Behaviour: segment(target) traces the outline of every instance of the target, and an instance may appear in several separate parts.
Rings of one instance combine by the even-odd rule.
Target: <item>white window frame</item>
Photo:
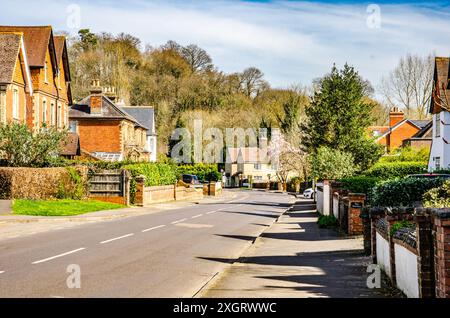
[[[56,117],[55,113],[56,111],[55,107],[55,103],[53,102],[51,102],[50,107],[50,125],[52,126],[56,126]]]
[[[47,60],[44,65],[44,82],[48,84],[48,65]]]
[[[45,100],[43,100],[42,105],[42,117],[41,119],[42,123],[47,123],[47,101]]]
[[[13,88],[13,99],[12,116],[14,120],[19,120],[20,118],[20,113],[19,106],[20,102],[19,91],[17,88]]]
[[[6,92],[7,88],[5,85],[1,85],[0,88],[0,122],[6,122]]]
[[[440,113],[437,113],[435,116],[435,137],[437,138],[441,136],[441,124]]]

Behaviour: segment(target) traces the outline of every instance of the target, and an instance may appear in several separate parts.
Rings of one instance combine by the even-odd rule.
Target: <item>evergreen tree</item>
[[[367,97],[372,90],[370,84],[362,79],[354,68],[346,64],[343,69],[339,70],[333,65],[331,73],[318,81],[316,89],[310,105],[306,108],[307,124],[303,127],[306,134],[305,142],[310,152],[314,154],[322,146],[350,153],[352,154],[357,165],[364,170],[377,161],[381,155],[381,147],[368,138],[367,129],[373,120],[372,115],[374,104]]]

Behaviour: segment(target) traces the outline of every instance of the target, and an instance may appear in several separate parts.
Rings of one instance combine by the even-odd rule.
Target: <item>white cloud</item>
[[[66,8],[70,3],[80,4],[82,26],[97,32],[106,31],[112,33],[126,32],[138,37],[146,44],[159,45],[171,39],[183,44],[196,43],[210,52],[219,68],[229,72],[239,71],[248,66],[256,66],[262,69],[273,86],[286,86],[292,83],[310,84],[311,80],[328,72],[335,61],[339,65],[348,62],[356,67],[362,75],[377,85],[383,75],[387,74],[396,64],[399,58],[409,52],[424,55],[433,52],[446,56],[450,54],[450,14],[408,5],[380,5],[382,22],[381,29],[369,29],[366,23],[367,16],[366,7],[361,5],[337,5],[314,2],[266,2],[262,3],[231,1],[148,1],[140,0],[116,2],[112,1],[68,1],[44,0],[29,3],[26,7],[15,1],[3,0],[3,23],[16,24],[51,24],[58,30],[66,30]]]

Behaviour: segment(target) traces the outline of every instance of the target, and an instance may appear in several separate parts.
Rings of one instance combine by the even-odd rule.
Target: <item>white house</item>
[[[146,150],[150,152],[150,162],[157,162],[157,137],[155,125],[155,119],[154,108],[150,106],[121,106],[120,109],[124,111],[130,115],[147,128],[147,143]]]
[[[450,169],[450,85],[450,58],[436,57],[435,64],[433,94],[431,101],[429,112],[433,117],[433,139],[428,167],[430,172],[442,169]]]

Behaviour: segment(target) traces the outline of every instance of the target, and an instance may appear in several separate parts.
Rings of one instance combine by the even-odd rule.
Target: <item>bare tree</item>
[[[181,48],[181,54],[189,64],[193,73],[200,71],[204,71],[212,69],[212,59],[208,53],[203,49],[193,44],[189,45]]]
[[[264,79],[264,74],[259,69],[254,67],[251,67],[246,69],[239,75],[241,87],[245,95],[249,97],[256,96],[262,90],[268,87],[268,83]]]
[[[427,118],[427,105],[430,100],[432,92],[434,57],[433,55],[423,57],[408,54],[406,57],[400,59],[399,63],[395,69],[386,77],[382,79],[381,89],[387,103],[390,108],[396,106],[404,109],[408,116],[416,116],[420,119]]]
[[[433,91],[433,98],[434,102],[438,107],[442,109],[450,112],[450,95],[448,94],[448,90],[447,88],[450,82],[450,80],[449,79],[449,83],[437,81],[436,86]]]

